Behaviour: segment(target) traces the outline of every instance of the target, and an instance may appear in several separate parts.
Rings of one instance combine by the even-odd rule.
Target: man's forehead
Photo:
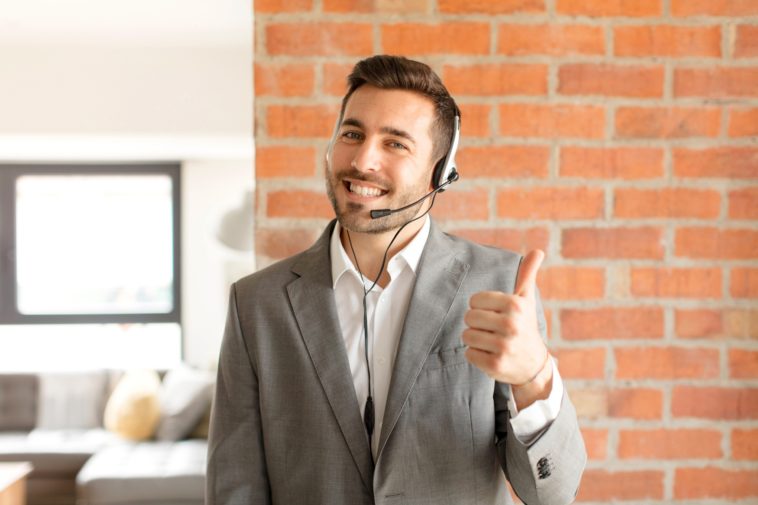
[[[403,89],[382,89],[366,84],[357,89],[349,98],[346,104],[343,119],[343,125],[347,119],[357,126],[365,127],[369,123],[380,122],[379,127],[385,129],[411,130],[418,129],[428,130],[435,118],[435,111],[433,102],[427,97],[417,92]]]

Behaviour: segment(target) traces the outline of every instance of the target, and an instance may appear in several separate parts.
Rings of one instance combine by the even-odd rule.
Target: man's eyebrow
[[[392,127],[387,126],[380,128],[380,133],[383,133],[399,137],[406,139],[415,145],[416,142],[412,135],[405,131]],[[343,126],[353,126],[361,129],[365,129],[363,123],[357,119],[348,117],[343,120],[341,124]]]

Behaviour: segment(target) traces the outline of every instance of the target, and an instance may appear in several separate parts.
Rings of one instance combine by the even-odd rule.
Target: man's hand
[[[544,258],[544,252],[538,249],[530,252],[525,256],[519,270],[513,295],[495,291],[487,291],[474,294],[469,301],[470,308],[464,318],[467,327],[462,336],[463,343],[469,346],[465,355],[471,363],[497,381],[513,385],[514,394],[519,410],[537,399],[546,398],[550,390],[553,369],[545,363],[547,351],[538,328],[535,297],[537,272]]]

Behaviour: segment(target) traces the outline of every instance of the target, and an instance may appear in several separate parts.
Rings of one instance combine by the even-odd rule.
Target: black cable
[[[370,365],[368,355],[368,335],[367,312],[367,297],[377,284],[383,272],[387,259],[388,253],[392,245],[405,227],[413,222],[426,216],[431,210],[434,204],[437,194],[436,192],[432,197],[431,203],[426,211],[420,215],[408,221],[399,228],[391,240],[384,253],[379,271],[371,286],[366,291],[365,284],[365,280],[360,267],[358,259],[353,246],[349,230],[345,228],[352,254],[361,279],[361,283],[364,294],[362,302],[363,308],[363,320],[364,354],[367,368],[368,382],[368,396],[364,410],[364,421],[369,439],[369,445],[371,448],[373,430],[375,422],[375,414],[372,393]]]

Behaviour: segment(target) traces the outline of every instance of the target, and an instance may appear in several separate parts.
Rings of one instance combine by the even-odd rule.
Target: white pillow
[[[163,381],[159,396],[160,400],[161,418],[156,433],[156,439],[160,440],[171,441],[179,440],[187,437],[199,423],[211,402],[214,376],[211,372],[200,371],[186,366],[181,366],[168,372]]]

